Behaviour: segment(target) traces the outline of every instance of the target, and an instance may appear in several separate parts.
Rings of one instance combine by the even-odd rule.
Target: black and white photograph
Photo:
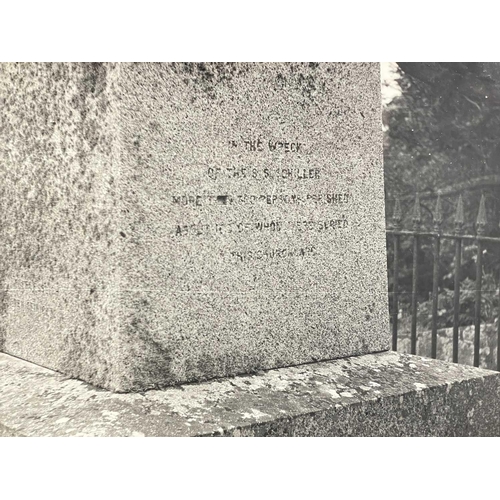
[[[465,446],[460,438],[485,438],[491,449],[500,433],[500,63],[454,55],[448,62],[425,62],[430,51],[386,54],[401,62],[384,62],[386,53],[360,50],[349,60],[328,45],[307,63],[298,51],[266,59],[234,50],[231,58],[200,49],[182,58],[157,43],[160,52],[130,50],[115,57],[103,50],[82,57],[75,51],[0,55],[0,299],[0,444],[6,451],[42,441],[46,452],[65,446],[83,460],[86,445],[96,461],[112,447],[117,455],[138,454],[146,442],[167,454],[171,442],[217,460],[216,446],[236,458],[251,446],[265,455],[314,443],[313,454],[369,446],[387,450],[426,446]],[[200,437],[271,437],[316,439],[250,440],[191,440]],[[389,452],[388,461],[398,462],[399,451]],[[386,26],[384,35],[400,38]],[[214,442],[242,442],[237,447]]]
[[[499,435],[499,404],[483,404],[499,396],[500,177],[497,166],[500,159],[500,63],[3,63],[2,68],[2,405],[2,432],[7,435],[62,436],[304,436]]]

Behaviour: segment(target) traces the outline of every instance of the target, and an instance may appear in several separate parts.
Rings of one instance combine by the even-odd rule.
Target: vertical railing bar
[[[454,291],[454,308],[453,331],[453,362],[458,364],[459,336],[459,323],[460,301],[460,284],[461,264],[462,242],[461,234],[463,234],[464,220],[464,212],[462,195],[460,195],[457,204],[455,216],[455,234],[460,237],[456,238],[455,255]]]
[[[460,295],[460,278],[461,260],[461,256],[462,238],[456,239],[456,243],[454,283],[454,309],[453,332],[453,362],[458,364],[458,360],[459,324]]]
[[[411,343],[410,350],[411,354],[416,354],[417,334],[417,301],[418,279],[418,262],[419,240],[419,233],[421,222],[421,212],[419,195],[417,191],[415,199],[412,218],[414,235],[413,236],[413,262],[412,285],[412,312],[411,335]]]
[[[481,241],[476,241],[477,249],[476,272],[475,308],[474,337],[474,366],[479,368],[480,352],[480,337],[481,315],[482,270],[482,248]]]
[[[441,226],[443,219],[441,203],[441,194],[439,191],[437,197],[435,210],[433,215],[434,229],[436,233],[434,240],[434,251],[433,274],[432,308],[432,329],[431,352],[431,357],[436,360],[437,356],[437,321],[438,309],[439,277],[440,255],[440,240]]]
[[[392,317],[393,321],[392,326],[392,348],[395,352],[397,350],[398,322],[398,307],[399,269],[400,238],[400,234],[394,234],[394,263],[393,286],[393,308]],[[395,203],[393,217],[393,226],[396,231],[401,230],[402,213],[399,198],[396,198]]]
[[[482,286],[482,243],[479,237],[483,235],[487,226],[486,203],[484,193],[481,196],[479,210],[476,222],[476,233],[478,237],[476,241],[477,254],[476,265],[475,316],[474,327],[474,366],[479,368],[480,362],[480,341],[481,319],[481,308]]]
[[[394,258],[393,281],[393,293],[392,332],[392,350],[397,351],[398,322],[398,307],[399,265],[400,236],[401,235],[396,234],[395,233],[394,237]]]
[[[435,237],[434,257],[433,268],[433,280],[432,303],[432,330],[431,353],[431,357],[436,360],[437,357],[437,321],[438,299],[438,292],[439,270],[440,248],[440,239],[439,235]]]
[[[413,264],[412,287],[412,312],[411,335],[411,345],[410,354],[416,354],[417,332],[417,296],[418,266],[418,259],[419,239],[419,235],[414,235],[413,240]]]

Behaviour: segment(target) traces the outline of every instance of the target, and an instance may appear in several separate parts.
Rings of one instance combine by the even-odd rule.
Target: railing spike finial
[[[462,195],[460,194],[457,204],[457,208],[456,209],[454,222],[455,226],[455,233],[458,234],[462,233],[464,225],[464,211]]]
[[[434,216],[433,219],[434,225],[434,229],[436,232],[440,232],[442,223],[443,221],[442,206],[441,197],[441,191],[438,191],[438,195],[436,203]]]
[[[399,197],[396,197],[395,202],[393,216],[392,218],[393,224],[394,229],[399,230],[401,229],[402,216],[402,212]]]
[[[420,193],[416,192],[415,201],[415,203],[413,209],[412,221],[413,223],[413,230],[416,231],[420,228],[421,220],[421,212],[419,194]]]
[[[487,224],[487,220],[485,203],[485,199],[484,192],[481,197],[479,210],[476,222],[476,231],[478,235],[483,235],[485,232]]]

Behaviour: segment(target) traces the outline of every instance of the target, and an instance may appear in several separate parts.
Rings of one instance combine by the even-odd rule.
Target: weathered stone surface
[[[4,354],[0,354],[0,435],[49,436],[369,436],[500,436],[500,373],[413,356],[387,352],[273,370],[262,373],[133,394],[118,394],[95,388],[81,381],[66,378],[60,374]]]
[[[1,124],[0,129],[0,198],[2,217],[0,228],[0,328],[3,351],[115,391],[138,390],[384,350],[389,347],[386,269],[379,66],[371,63],[267,64],[2,64],[0,71]]]
[[[118,260],[120,242],[118,238],[120,211],[119,168],[114,90],[118,69],[115,65],[56,64],[2,64],[0,68],[0,326],[0,350],[99,384],[121,385],[118,380],[123,369],[124,345],[118,341],[121,320],[116,290],[120,268]]]

